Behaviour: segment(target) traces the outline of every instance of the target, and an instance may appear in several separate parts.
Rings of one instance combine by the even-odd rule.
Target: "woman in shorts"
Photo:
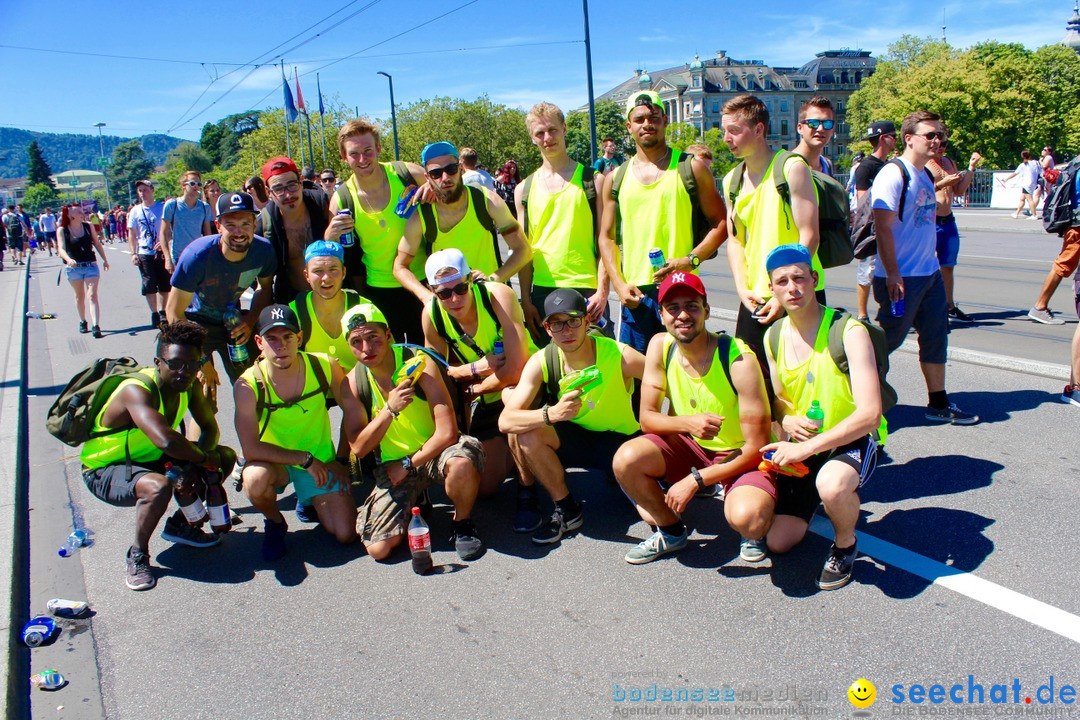
[[[61,222],[58,231],[58,253],[66,266],[65,272],[75,294],[76,306],[80,319],[79,328],[80,333],[88,333],[87,313],[89,309],[93,337],[102,338],[99,322],[100,310],[97,290],[100,273],[96,260],[95,250],[101,258],[103,267],[106,271],[110,268],[105,252],[96,232],[86,220],[81,205],[73,204],[62,208]]]

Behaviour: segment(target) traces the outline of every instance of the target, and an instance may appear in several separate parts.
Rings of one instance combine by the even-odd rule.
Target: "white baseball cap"
[[[451,282],[468,276],[471,272],[468,264],[462,252],[455,248],[450,248],[431,253],[425,264],[425,274],[429,285],[433,287],[437,284]],[[456,274],[443,277],[437,280],[436,277],[439,273],[448,268],[456,269]]]

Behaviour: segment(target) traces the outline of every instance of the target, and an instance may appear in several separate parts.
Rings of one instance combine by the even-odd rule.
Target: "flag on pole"
[[[297,100],[296,105],[298,109],[306,114],[307,111],[304,102],[299,82],[297,71],[294,65],[294,77],[296,88],[296,98]]]
[[[317,72],[317,81],[318,103],[318,108],[320,115],[324,115],[326,113],[324,111],[323,98],[321,91],[321,83]]]
[[[284,100],[284,108],[287,122],[295,121],[298,113],[294,103],[292,94],[283,70],[282,71],[283,90]]]

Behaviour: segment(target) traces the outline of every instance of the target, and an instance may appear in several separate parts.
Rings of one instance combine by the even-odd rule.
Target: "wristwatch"
[[[315,458],[310,451],[306,453],[306,458],[304,463],[300,467],[305,470],[310,468],[314,462]]]
[[[690,262],[692,269],[696,269],[700,266],[701,262],[700,258],[696,256],[692,251],[687,256]]]
[[[418,473],[411,460],[410,456],[405,456],[400,460],[402,467],[406,470],[408,477],[416,477]]]

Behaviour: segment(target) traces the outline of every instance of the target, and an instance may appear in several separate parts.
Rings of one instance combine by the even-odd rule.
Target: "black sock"
[[[568,494],[565,498],[555,501],[556,506],[560,509],[564,517],[575,517],[581,512],[581,507],[578,501],[574,498],[572,494]]]
[[[659,529],[666,534],[672,536],[680,536],[685,533],[686,529],[684,523],[680,520],[673,524],[665,526],[659,526]]]
[[[949,402],[947,392],[943,390],[941,391],[936,391],[928,393],[929,401],[929,405],[932,409],[939,410],[949,407]]]

